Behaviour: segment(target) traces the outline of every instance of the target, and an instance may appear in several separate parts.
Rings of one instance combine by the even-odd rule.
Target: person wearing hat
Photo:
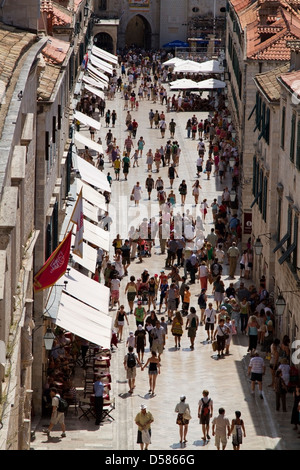
[[[135,418],[135,422],[138,427],[137,438],[137,443],[140,444],[140,450],[147,450],[149,445],[151,442],[151,425],[154,421],[153,416],[150,411],[147,411],[147,407],[145,404],[141,404],[140,411]]]
[[[135,348],[135,336],[133,331],[131,331],[130,330],[129,335],[126,342],[126,347],[132,346],[130,347]]]
[[[175,411],[177,413],[177,417],[176,422],[179,426],[180,444],[184,443],[184,445],[187,441],[186,436],[187,438],[188,427],[191,416],[190,413],[190,409],[189,404],[186,403],[186,396],[181,394],[180,398],[180,402],[176,404]]]

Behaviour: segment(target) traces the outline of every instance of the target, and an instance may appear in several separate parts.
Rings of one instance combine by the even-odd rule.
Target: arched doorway
[[[151,39],[152,33],[151,28],[149,23],[143,16],[138,14],[133,17],[128,23],[125,34],[125,42],[127,47],[134,45],[137,47],[149,50],[151,49]]]
[[[113,39],[112,38],[109,34],[104,32],[100,32],[94,36],[94,45],[107,51],[107,52],[114,53],[113,43]]]

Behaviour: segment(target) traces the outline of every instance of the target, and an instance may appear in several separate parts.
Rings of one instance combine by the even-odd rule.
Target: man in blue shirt
[[[94,384],[95,404],[95,410],[96,418],[95,425],[100,425],[100,424],[102,420],[103,402],[103,398],[104,386],[102,382],[101,381],[101,377],[97,376]]]

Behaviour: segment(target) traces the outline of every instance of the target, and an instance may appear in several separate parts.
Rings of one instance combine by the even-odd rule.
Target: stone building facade
[[[72,118],[72,100],[74,88],[83,58],[91,39],[90,17],[93,10],[93,1],[73,0],[29,0],[25,2],[5,1],[1,10],[0,37],[0,91],[1,95],[0,132],[1,163],[0,168],[0,389],[0,450],[24,450],[30,448],[31,417],[40,413],[42,406],[42,391],[45,380],[44,359],[46,354],[43,339],[46,328],[44,319],[47,291],[35,295],[33,291],[33,277],[60,241],[58,237],[65,209],[65,198],[67,193],[70,174],[69,155],[70,144],[69,131]]]
[[[257,89],[253,78],[258,74],[266,72],[286,63],[290,58],[290,50],[286,45],[287,40],[299,39],[300,34],[298,14],[283,1],[247,0],[243,2],[236,0],[228,0],[227,4],[226,55],[226,73],[229,104],[237,134],[237,140],[240,153],[241,165],[241,216],[243,228],[243,243],[249,238],[249,231],[246,226],[246,221],[254,223],[251,205],[253,201],[251,188],[252,184],[254,129],[256,132],[256,127],[253,123],[253,119],[249,119],[256,101]]]
[[[94,35],[96,39],[96,44],[113,52],[129,47],[133,44],[143,49],[159,49],[165,44],[174,40],[186,41],[190,37],[206,33],[209,24],[211,28],[209,32],[213,32],[213,18],[216,18],[216,24],[219,29],[225,24],[225,14],[219,10],[225,7],[225,0],[205,0],[199,1],[195,0],[95,0]]]

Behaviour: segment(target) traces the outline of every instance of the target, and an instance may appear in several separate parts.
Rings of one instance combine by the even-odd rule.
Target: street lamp
[[[277,316],[283,316],[284,311],[286,306],[286,303],[284,297],[280,294],[276,300],[275,303],[275,311]]]
[[[262,253],[263,245],[260,238],[258,237],[255,242],[253,246],[254,246],[256,255],[260,256]]]
[[[43,338],[44,340],[45,349],[48,351],[50,351],[52,348],[55,337],[54,333],[53,332],[50,327],[47,327],[46,333],[45,334]]]
[[[231,189],[230,194],[230,198],[231,202],[234,202],[236,197],[236,191],[233,189]]]
[[[266,238],[271,239],[271,233],[264,233],[266,234],[262,234],[258,235],[258,236],[253,246],[254,246],[256,255],[260,256],[262,253],[263,245],[260,238],[261,236],[265,236]]]

